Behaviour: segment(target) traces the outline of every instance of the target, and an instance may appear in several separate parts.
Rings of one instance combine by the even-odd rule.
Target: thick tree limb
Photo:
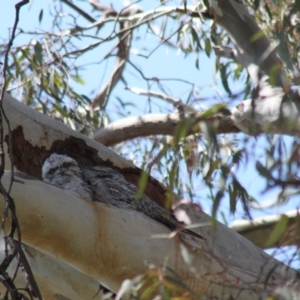
[[[234,107],[231,112],[231,118],[227,115],[219,113],[214,116],[203,119],[201,117],[203,113],[189,112],[166,114],[150,114],[137,117],[131,117],[116,121],[97,131],[94,136],[95,140],[107,146],[114,145],[134,138],[155,135],[174,135],[179,125],[185,121],[190,121],[192,125],[188,134],[202,133],[201,123],[212,126],[217,134],[224,133],[233,133],[241,131],[251,135],[256,135],[263,132],[273,134],[282,134],[296,136],[300,136],[300,100],[298,95],[291,92],[292,100],[286,97],[280,88],[275,88],[261,81],[257,98],[243,101]]]
[[[287,98],[283,102],[284,94],[280,88],[274,88],[266,84],[260,88],[258,98],[245,100],[234,107],[231,112],[231,118],[227,115],[219,113],[214,116],[202,119],[202,113],[189,112],[166,114],[150,114],[137,117],[131,117],[116,121],[97,131],[94,136],[95,140],[107,146],[114,145],[134,138],[155,135],[174,135],[179,125],[185,121],[190,121],[192,125],[188,134],[202,133],[201,123],[214,127],[216,133],[235,133],[241,130],[247,134],[254,135],[264,132],[272,134],[282,134],[296,136],[300,136],[300,117],[299,96],[295,94],[289,93],[293,97],[293,101]]]
[[[203,225],[197,231],[206,238],[200,241],[183,234],[173,239],[150,239],[151,235],[159,233],[169,234],[169,230],[163,225],[135,211],[117,209],[103,204],[86,201],[73,193],[39,181],[18,176],[12,190],[12,195],[15,199],[23,236],[23,242],[38,251],[55,259],[59,265],[60,261],[77,270],[70,283],[80,279],[78,272],[101,283],[116,292],[122,280],[147,270],[147,262],[160,267],[167,262],[195,292],[195,299],[201,299],[203,295],[221,298],[228,298],[238,296],[242,299],[254,299],[266,289],[270,291],[278,285],[283,284],[288,280],[293,279],[296,274],[293,270],[282,273],[279,269],[273,273],[272,282],[265,282],[268,272],[279,263],[238,234],[221,224],[212,227],[209,216],[188,206],[182,207],[194,222]],[[131,172],[132,176],[139,170],[105,147],[71,130],[62,124],[34,111],[6,95],[3,105],[10,120],[15,143],[14,151],[16,167],[38,177],[43,157],[57,151],[71,155],[81,163],[92,164],[106,164]],[[149,198],[153,199],[161,194],[162,185],[154,185],[152,180],[151,190],[157,190],[156,194],[149,193]],[[182,253],[187,253],[193,264],[185,264]],[[4,182],[7,186],[9,180],[9,174],[4,174]],[[94,285],[90,285],[88,293],[95,294]],[[65,291],[65,296],[75,300],[83,297],[73,297]],[[3,201],[0,201],[0,209],[3,209]],[[68,276],[73,276],[70,272]]]
[[[267,216],[259,218],[252,220],[237,220],[229,227],[239,233],[246,238],[256,245],[261,248],[268,248],[278,246],[283,246],[287,245],[294,246],[300,246],[299,224],[300,220],[299,211],[293,210],[281,215]],[[267,244],[268,240],[276,225],[282,217],[282,216],[286,216],[288,219],[287,226],[283,235],[277,240],[275,244]]]
[[[211,117],[201,121],[197,121],[197,118],[201,118],[201,113],[196,114],[188,112],[183,113],[163,114],[154,114],[144,115],[140,117],[132,117],[113,122],[106,127],[99,130],[95,133],[94,139],[98,142],[102,143],[103,145],[110,146],[132,139],[139,137],[154,135],[174,135],[179,124],[186,120],[195,120],[194,124],[195,126],[191,127],[189,134],[201,133],[201,123],[211,126],[215,129],[216,133],[223,133],[238,132],[239,130],[232,122],[229,116],[221,115]]]
[[[136,211],[119,209],[100,203],[87,201],[76,194],[39,181],[22,177],[15,177],[18,181],[14,183],[12,195],[15,199],[23,236],[23,242],[39,252],[34,260],[39,260],[40,252],[51,258],[46,258],[45,270],[41,259],[38,271],[47,273],[48,261],[54,260],[59,268],[66,269],[65,264],[75,269],[75,278],[65,280],[70,283],[81,279],[79,272],[97,281],[116,293],[123,280],[144,272],[149,264],[153,264],[159,267],[165,265],[174,270],[180,277],[194,292],[195,299],[199,299],[208,294],[212,297],[234,297],[238,295],[244,299],[254,299],[265,290],[264,286],[267,274],[278,262],[263,252],[241,236],[220,224],[215,228],[211,227],[210,218],[201,212],[194,210],[192,206],[182,206],[194,221],[205,224],[199,230],[206,240],[194,239],[184,235],[172,239],[164,238],[150,238],[154,234],[168,234],[169,230],[163,225]],[[283,284],[288,279],[292,279],[296,274],[291,270],[282,275],[280,266],[273,274],[272,281],[266,286],[269,292],[279,284]],[[95,285],[91,284],[84,293],[96,294]],[[66,298],[75,292],[61,289]],[[193,262],[191,266],[185,262],[183,253]],[[4,175],[4,184],[9,184],[9,174]],[[54,283],[56,274],[48,274],[52,276],[50,282]],[[47,283],[45,288],[48,293],[52,291]],[[3,201],[0,201],[0,209],[3,209]],[[43,295],[43,283],[40,289]],[[77,296],[71,299],[82,299]],[[56,293],[55,287],[51,293]],[[255,290],[251,287],[255,283]],[[72,277],[72,273],[67,275]]]
[[[153,135],[174,135],[178,126],[184,121],[190,121],[194,120],[194,122],[190,122],[195,126],[192,126],[188,134],[201,133],[201,123],[214,127],[216,133],[223,133],[238,132],[239,130],[232,122],[229,116],[219,114],[219,115],[198,121],[196,119],[201,119],[202,113],[188,112],[182,112],[184,113],[162,114],[149,114],[138,117],[130,117],[111,123],[107,127],[99,129],[95,134],[94,139],[99,142],[107,146],[109,146],[135,138]]]

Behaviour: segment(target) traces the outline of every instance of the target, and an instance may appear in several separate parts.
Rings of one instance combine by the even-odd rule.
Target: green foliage
[[[287,216],[283,215],[282,215],[280,219],[276,225],[274,229],[266,242],[266,245],[267,247],[274,246],[284,234],[287,228],[288,222],[289,220]]]
[[[298,73],[299,67],[299,59],[298,55],[299,51],[299,44],[298,42],[300,37],[299,16],[300,8],[299,1],[287,1],[283,0],[266,2],[260,1],[247,0],[246,2],[253,10],[255,19],[262,30],[266,31],[271,41],[278,42],[277,52],[284,63],[290,77],[293,78]]]

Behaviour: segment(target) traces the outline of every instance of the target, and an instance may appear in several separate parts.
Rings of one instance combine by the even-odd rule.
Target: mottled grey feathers
[[[87,199],[92,200],[92,192],[85,182],[83,180],[81,171],[76,161],[70,157],[66,155],[60,155],[55,153],[48,157],[45,161],[42,168],[42,177],[43,181],[47,182],[65,189],[73,191],[79,194],[83,197]]]
[[[60,155],[55,153],[48,157],[45,161],[42,168],[42,177],[44,181],[75,192],[87,199],[104,203],[120,208],[131,209],[137,210],[151,218],[156,220],[166,225],[173,230],[180,228],[185,232],[202,239],[200,234],[190,230],[184,229],[181,223],[176,220],[173,214],[161,207],[144,195],[139,200],[135,200],[135,196],[137,191],[137,187],[127,181],[121,173],[109,167],[103,166],[97,166],[92,168],[88,167],[84,167],[80,168],[75,160],[65,155]]]
[[[127,181],[122,174],[113,169],[106,167],[98,166],[90,169],[83,169],[83,176],[88,184],[91,186],[94,193],[94,200],[110,204],[119,208],[133,209],[143,213],[149,217],[158,221],[175,230],[178,226],[174,222],[175,220],[172,214],[167,211],[148,198],[145,194],[140,199],[136,200],[135,196],[137,192],[137,187]]]

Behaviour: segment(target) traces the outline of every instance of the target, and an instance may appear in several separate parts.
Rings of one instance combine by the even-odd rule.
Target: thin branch
[[[5,279],[0,280],[7,289],[6,295],[10,294],[11,299],[23,299],[25,296],[19,293],[18,289],[15,286],[13,281],[7,273],[7,269],[15,257],[19,259],[18,264],[23,265],[24,260],[20,261],[21,253],[21,232],[19,222],[16,213],[15,204],[13,198],[9,195],[11,190],[14,179],[14,168],[13,151],[12,147],[13,143],[10,123],[3,108],[3,101],[6,89],[7,81],[6,73],[8,66],[8,57],[15,38],[16,31],[19,20],[20,11],[23,6],[29,3],[29,0],[23,0],[15,5],[16,12],[15,19],[11,36],[5,52],[4,60],[4,64],[2,72],[3,81],[1,86],[0,105],[0,179],[1,181],[4,174],[5,166],[4,134],[4,129],[3,122],[5,122],[8,128],[9,144],[9,150],[11,165],[11,171],[12,169],[8,191],[3,187],[2,180],[0,183],[0,191],[4,198],[5,202],[5,208],[4,208],[1,226],[4,237],[5,247],[5,257],[0,266],[0,274]],[[25,278],[29,286],[34,286],[35,292],[30,291],[30,296],[32,293],[36,297],[41,300],[42,298],[34,278],[33,276]],[[5,233],[5,224],[8,216],[9,211],[11,215],[10,229],[8,234]],[[13,237],[16,230],[17,234],[17,241],[13,241]],[[29,265],[26,268],[27,273],[32,272]]]
[[[139,54],[137,55],[143,57],[147,59],[160,47],[165,44],[174,48],[175,49],[177,49],[177,47],[169,41],[172,37],[182,29],[183,25],[180,25],[177,29],[166,38],[161,37],[156,34],[155,35],[160,38],[161,42],[150,51],[147,55]]]
[[[162,81],[175,81],[184,83],[193,87],[194,87],[195,84],[189,81],[183,79],[177,78],[167,78],[149,77],[145,76],[145,74],[133,63],[129,60],[128,59],[128,64],[130,64],[140,75],[144,80],[149,81],[157,82],[158,83]]]
[[[61,36],[72,35],[79,31],[81,32],[87,30],[94,28],[98,28],[102,26],[106,23],[112,22],[116,23],[117,22],[129,22],[133,25],[126,28],[114,34],[108,35],[110,36],[104,40],[107,41],[116,38],[119,34],[123,34],[127,32],[130,32],[140,26],[147,23],[152,21],[162,16],[171,14],[175,12],[180,13],[186,15],[187,12],[191,17],[195,17],[199,18],[199,11],[192,11],[196,8],[193,6],[187,6],[187,11],[183,8],[177,7],[161,7],[157,9],[145,12],[141,12],[137,10],[138,13],[134,13],[130,14],[127,13],[121,16],[113,17],[102,20],[102,19],[85,27],[77,26],[73,28],[65,30],[59,34]]]
[[[91,22],[96,22],[96,20],[89,14],[84,11],[76,5],[73,3],[67,0],[62,0],[63,4],[64,3],[73,9],[86,19]]]
[[[196,112],[196,110],[189,106],[183,103],[182,102],[180,99],[173,97],[157,92],[149,90],[145,90],[138,88],[128,86],[125,88],[135,94],[140,95],[151,97],[155,97],[163,100],[173,105],[174,107],[179,108],[184,108],[188,111],[192,111]]]

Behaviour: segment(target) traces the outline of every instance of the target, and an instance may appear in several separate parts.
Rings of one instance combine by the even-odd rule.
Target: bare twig
[[[191,82],[187,80],[179,78],[165,78],[149,77],[145,76],[145,74],[133,63],[129,60],[128,59],[128,64],[130,64],[140,75],[143,79],[147,81],[151,81],[159,83],[163,81],[175,81],[184,83],[190,86],[194,87],[194,83]]]
[[[120,22],[127,21],[133,24],[133,25],[111,36],[110,39],[115,38],[118,34],[126,32],[136,28],[142,25],[152,21],[160,17],[174,13],[178,13],[186,15],[188,12],[189,16],[199,18],[199,14],[198,10],[195,10],[195,6],[187,6],[186,9],[183,7],[172,7],[167,6],[161,7],[146,12],[142,12],[139,10],[129,13],[128,6],[122,10],[123,12],[126,8],[126,13],[121,15],[117,14],[115,17],[111,17],[106,19],[102,19],[84,27],[80,26],[66,30],[59,35],[65,35],[79,31],[89,30],[93,28],[98,28],[109,22]]]
[[[62,2],[69,6],[85,18],[89,21],[92,22],[96,22],[96,20],[87,13],[80,8],[78,6],[71,2],[67,0],[62,0]]]
[[[181,111],[192,112],[197,112],[195,109],[190,106],[183,103],[182,102],[180,99],[173,97],[157,92],[149,90],[145,90],[133,87],[129,87],[129,85],[126,89],[138,95],[142,95],[150,97],[155,97],[163,100],[171,104],[175,107]]]
[[[146,58],[149,58],[161,45],[166,44],[169,46],[174,47],[172,48],[177,49],[177,45],[176,47],[173,43],[171,43],[170,39],[182,29],[183,25],[180,25],[179,28],[178,28],[166,38],[164,38],[160,36],[157,35],[157,37],[161,39],[161,42],[150,51],[147,55],[140,54],[138,55]]]

